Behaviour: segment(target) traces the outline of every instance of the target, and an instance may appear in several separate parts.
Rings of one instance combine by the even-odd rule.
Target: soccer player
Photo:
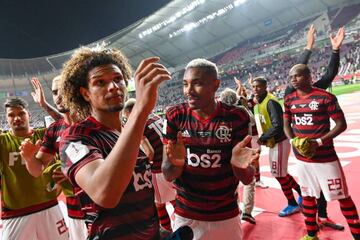
[[[71,114],[75,114],[85,119],[66,129],[60,143],[60,155],[64,166],[63,171],[74,187],[74,192],[80,199],[89,228],[89,234],[88,239],[131,239],[135,240],[150,239],[159,239],[159,224],[154,203],[154,194],[151,179],[151,168],[148,158],[139,148],[148,116],[156,103],[158,86],[162,82],[171,78],[169,72],[158,62],[160,58],[154,57],[143,60],[135,73],[136,103],[126,124],[122,126],[120,111],[122,110],[127,92],[126,88],[127,80],[131,78],[131,71],[126,59],[119,50],[99,47],[93,49],[82,47],[76,51],[64,65],[61,88],[65,105],[69,108]]]
[[[313,86],[320,88],[324,90],[331,86],[332,81],[334,80],[338,72],[339,67],[340,63],[340,49],[342,44],[345,37],[345,31],[344,27],[340,28],[335,36],[329,35],[330,40],[332,48],[332,52],[328,66],[326,71],[324,75],[317,81],[313,83]],[[338,223],[336,223],[328,217],[327,210],[327,203],[324,196],[321,191],[320,196],[317,200],[318,213],[317,222],[320,226],[329,227],[336,230],[344,230],[344,226]],[[315,41],[315,37],[316,31],[315,26],[311,25],[307,34],[307,43],[299,63],[307,64],[310,58]],[[296,90],[291,86],[290,82],[285,91],[285,97],[289,94]]]
[[[15,239],[19,240],[36,239],[60,239],[58,240],[68,239],[68,231],[63,217],[58,204],[56,191],[47,191],[47,181],[42,177],[36,178],[29,174],[26,168],[24,159],[20,156],[19,149],[21,142],[27,139],[33,143],[42,138],[44,133],[44,129],[32,129],[29,125],[29,121],[30,115],[25,101],[19,98],[14,98],[6,100],[5,105],[6,116],[10,131],[0,135],[0,159],[2,212],[1,216],[3,225],[2,239]]]
[[[62,94],[60,91],[60,86],[61,76],[56,76],[52,82],[52,95],[57,111],[61,113],[63,117],[51,124],[45,132],[44,139],[34,144],[30,141],[23,141],[21,148],[21,155],[26,162],[29,173],[35,177],[39,177],[43,173],[43,169],[47,167],[50,164],[57,164],[60,168],[58,152],[59,154],[59,145],[62,133],[72,124],[71,116],[70,116],[69,111],[62,102]],[[86,239],[87,231],[84,219],[84,214],[82,213],[80,203],[77,197],[73,194],[73,190],[71,185],[65,177],[59,167],[53,173],[53,177],[62,187],[65,195],[68,215],[68,223],[70,239],[73,240],[82,239]],[[45,99],[41,84],[38,79],[34,78],[31,80],[35,90],[33,96],[35,101],[41,106],[48,106],[49,104],[44,103]],[[52,108],[45,107],[45,111]],[[55,163],[54,160],[58,160]]]
[[[285,217],[300,211],[301,200],[301,192],[300,187],[292,176],[287,172],[289,155],[291,145],[284,132],[283,127],[283,117],[282,119],[283,112],[282,108],[276,97],[267,92],[267,80],[263,77],[257,77],[252,82],[253,93],[257,103],[254,108],[255,118],[259,136],[258,143],[267,147],[269,147],[269,162],[271,173],[279,183],[284,194],[288,202],[287,206],[279,212],[279,217]],[[299,195],[298,203],[294,197],[293,188]]]
[[[241,223],[239,215],[237,187],[240,179],[244,184],[249,184],[254,178],[254,169],[249,163],[259,157],[258,151],[244,147],[250,144],[251,137],[247,135],[250,120],[248,114],[236,107],[215,101],[215,94],[220,84],[217,67],[214,63],[204,59],[194,59],[186,65],[183,81],[183,91],[187,102],[168,108],[166,112],[166,133],[164,141],[166,144],[165,149],[167,157],[163,158],[162,170],[167,180],[174,181],[177,191],[174,230],[184,225],[190,226],[194,232],[194,239],[204,239],[208,240],[219,239],[237,240],[242,239]]]
[[[311,74],[309,68],[303,64],[297,64],[291,68],[290,72],[291,84],[297,90],[286,96],[285,100],[284,127],[285,132],[290,140],[296,137],[303,138],[308,141],[308,147],[306,144],[293,148],[295,155],[298,160],[297,165],[298,176],[302,191],[303,201],[303,209],[306,227],[308,234],[301,239],[307,240],[317,239],[318,226],[316,223],[316,214],[317,212],[316,199],[320,197],[320,192],[322,191],[327,201],[334,200],[339,200],[341,210],[347,221],[354,239],[360,239],[360,228],[359,217],[355,206],[348,192],[346,181],[341,165],[334,148],[333,139],[347,128],[343,112],[340,107],[335,96],[323,90],[317,88],[313,88],[311,84]],[[330,130],[330,118],[335,122],[335,126]]]
[[[161,166],[163,158],[163,145],[162,141],[163,137],[162,133],[163,127],[163,120],[158,116],[154,114],[151,114],[148,119],[146,125],[144,134],[149,141],[154,150],[154,157],[151,164],[152,180],[154,188],[155,196],[155,202],[160,223],[160,224],[165,230],[172,231],[170,217],[167,211],[166,207],[166,203],[171,202],[174,206],[175,202],[176,192],[172,183],[166,181],[161,170]],[[134,99],[130,99],[125,103],[124,110],[125,117],[129,117],[131,111],[135,104],[136,100]]]

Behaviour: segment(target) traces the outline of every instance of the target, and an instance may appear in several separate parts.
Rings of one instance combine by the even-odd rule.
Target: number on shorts
[[[61,235],[66,232],[68,231],[66,230],[68,230],[66,225],[65,222],[64,218],[59,221],[57,222],[56,223],[59,234],[60,235]]]
[[[333,191],[342,189],[342,183],[340,178],[335,178],[337,179],[328,179],[327,182],[328,180],[328,185],[329,191]]]

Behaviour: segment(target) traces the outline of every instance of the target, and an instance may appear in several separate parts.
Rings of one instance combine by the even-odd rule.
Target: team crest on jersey
[[[231,133],[232,129],[226,126],[221,126],[216,130],[215,135],[220,141],[221,142],[230,142],[231,140]]]
[[[319,109],[319,102],[318,102],[314,100],[312,101],[308,104],[308,105],[310,109],[314,111]]]

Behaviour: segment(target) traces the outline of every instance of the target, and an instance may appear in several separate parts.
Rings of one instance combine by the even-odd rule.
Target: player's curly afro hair
[[[84,99],[80,93],[80,87],[88,88],[88,73],[96,67],[109,64],[113,64],[119,67],[127,84],[127,80],[131,78],[132,71],[127,59],[119,50],[106,48],[99,46],[95,48],[82,47],[75,51],[71,58],[66,62],[64,64],[62,75],[61,89],[64,104],[69,110],[71,115],[77,116],[79,120],[86,118],[91,114],[91,105]]]

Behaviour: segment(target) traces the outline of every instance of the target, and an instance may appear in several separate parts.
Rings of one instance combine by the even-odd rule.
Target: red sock
[[[303,203],[302,201],[303,207],[303,214],[305,217],[305,222],[307,231],[309,236],[315,236],[318,230],[318,226],[316,221],[316,217],[317,211],[316,201],[315,197],[303,197]]]
[[[172,231],[171,227],[171,223],[170,218],[166,209],[166,204],[157,204],[156,207],[157,207],[157,211],[160,224],[163,228],[167,230]]]
[[[359,218],[356,207],[351,197],[347,197],[349,198],[341,199],[339,200],[340,206],[342,213],[346,219],[347,222],[349,226],[351,232],[355,240],[359,240],[360,238],[360,225]]]

